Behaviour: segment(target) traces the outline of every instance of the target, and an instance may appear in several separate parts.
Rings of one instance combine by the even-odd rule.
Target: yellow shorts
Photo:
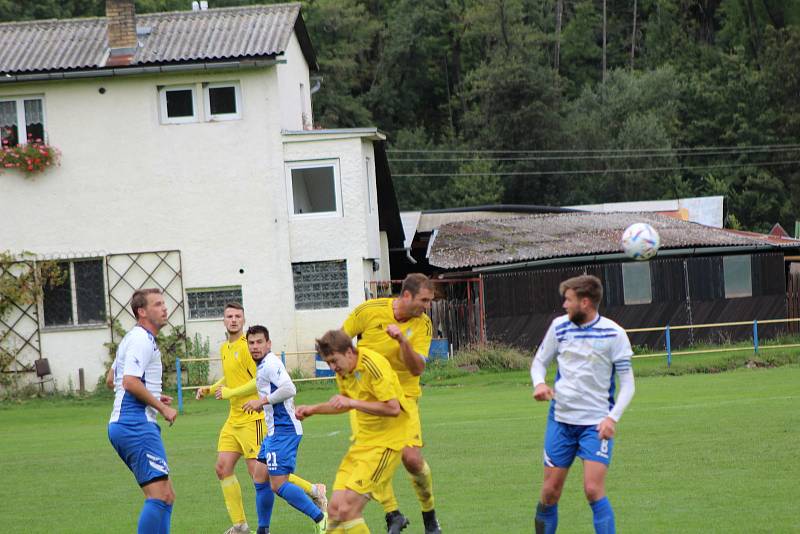
[[[381,487],[390,482],[401,460],[401,451],[380,447],[352,445],[348,450],[337,471],[333,487],[333,491],[348,489],[369,497],[375,489]]]
[[[421,420],[418,405],[419,401],[419,397],[409,397],[408,400],[412,402],[408,403],[410,409],[408,413],[409,417],[409,431],[410,433],[408,446],[413,447],[423,447],[424,444],[422,438]]]
[[[266,432],[265,421],[262,419],[256,421],[252,421],[241,425],[234,425],[227,421],[220,432],[217,450],[219,452],[236,452],[248,459],[256,459]]]

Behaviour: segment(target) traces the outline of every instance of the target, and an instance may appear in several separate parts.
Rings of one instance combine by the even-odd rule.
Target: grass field
[[[795,364],[772,369],[743,369],[722,373],[637,378],[637,394],[620,424],[608,486],[620,533],[769,533],[800,532],[797,503],[800,468],[797,457],[800,430],[800,366]],[[533,402],[527,371],[490,374],[481,373],[443,380],[425,390],[422,406],[427,458],[433,470],[438,513],[445,533],[532,533],[532,517],[541,479],[541,451],[547,404]],[[0,533],[77,532],[85,533],[134,532],[141,503],[141,492],[108,443],[105,427],[112,400],[94,398],[78,400],[39,399],[17,404],[7,400],[0,407],[0,474]],[[217,432],[227,413],[227,402],[189,401],[174,427],[162,429],[177,495],[172,524],[175,533],[221,533],[229,526],[214,468]],[[318,416],[307,420],[299,457],[298,474],[331,484],[338,462],[347,447],[347,416]],[[593,533],[590,510],[582,496],[580,463],[575,464],[560,505],[559,533]],[[272,527],[273,534],[311,532],[311,522],[277,498]],[[399,472],[395,483],[402,509],[413,519],[409,532],[422,532],[418,507],[405,475]],[[334,391],[329,386],[301,386],[298,403],[322,402]],[[243,465],[238,466],[249,520],[255,525],[254,495]],[[383,531],[382,512],[371,502],[365,516],[374,533]]]

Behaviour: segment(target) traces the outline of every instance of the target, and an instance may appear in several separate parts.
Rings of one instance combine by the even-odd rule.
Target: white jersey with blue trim
[[[156,422],[157,411],[139,400],[123,388],[122,383],[124,375],[139,377],[151,394],[158,399],[162,391],[162,370],[161,354],[153,334],[138,324],[125,335],[119,345],[113,365],[114,369],[114,383],[115,399],[110,421],[128,424],[135,424],[149,422]]]
[[[556,421],[577,425],[598,425],[610,412],[614,405],[615,382],[614,373],[631,371],[631,345],[626,333],[617,323],[598,314],[595,319],[585,325],[576,325],[565,314],[552,322],[534,357],[546,367],[555,359],[558,366],[554,390],[555,394],[551,406]]]
[[[270,352],[258,363],[256,378],[257,389],[260,397],[268,397],[270,402],[264,406],[265,419],[268,431],[268,436],[272,437],[273,433],[303,435],[302,425],[295,415],[294,397],[296,389],[282,361],[274,353]]]

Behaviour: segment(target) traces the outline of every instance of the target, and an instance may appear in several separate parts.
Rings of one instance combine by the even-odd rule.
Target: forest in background
[[[800,2],[787,0],[311,0],[302,2],[303,14],[320,63],[321,89],[314,96],[315,126],[326,128],[376,126],[388,134],[391,169],[401,209],[428,209],[500,203],[554,205],[679,198],[688,196],[725,195],[727,226],[766,232],[778,221],[792,233],[800,208]],[[0,0],[0,21],[103,16],[105,0]],[[136,0],[137,13],[191,10],[191,0]],[[276,3],[241,0],[209,0],[209,8]]]

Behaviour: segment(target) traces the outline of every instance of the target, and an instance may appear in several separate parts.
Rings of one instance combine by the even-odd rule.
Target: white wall
[[[0,180],[0,250],[29,250],[46,257],[85,257],[88,251],[115,253],[180,250],[184,289],[241,285],[248,324],[261,323],[269,326],[275,352],[309,350],[322,330],[340,326],[349,309],[295,312],[291,262],[347,259],[350,307],[363,300],[364,259],[382,255],[377,227],[377,208],[372,215],[365,211],[366,172],[365,158],[373,146],[358,136],[314,135],[315,142],[283,142],[285,108],[277,77],[280,68],[140,77],[122,77],[9,86],[0,86],[0,95],[44,95],[48,141],[62,152],[62,165],[30,180],[15,172],[6,172]],[[301,221],[289,218],[284,158],[291,160],[330,158],[340,162],[344,217]],[[241,120],[161,125],[157,86],[216,81],[239,81],[242,98]],[[77,385],[77,368],[85,368],[87,386],[92,388],[103,371],[109,330],[76,328],[69,331],[41,329],[42,347],[60,387],[65,387],[70,376]],[[187,334],[208,337],[214,354],[224,337],[221,320],[187,322]],[[388,269],[388,254],[380,266]]]
[[[286,130],[298,130],[309,129],[313,124],[313,117],[310,90],[309,70],[296,35],[293,33],[287,46],[285,54],[286,62],[277,66],[278,72],[280,97],[281,101],[281,127]],[[305,124],[303,115],[305,113]]]

